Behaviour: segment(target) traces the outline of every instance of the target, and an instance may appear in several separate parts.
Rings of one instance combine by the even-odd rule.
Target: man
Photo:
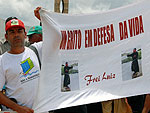
[[[30,28],[27,34],[27,35],[29,39],[30,44],[34,44],[33,43],[42,41],[42,27],[40,26],[34,26]]]
[[[10,50],[10,45],[7,40],[5,42],[1,44],[0,49],[0,55],[4,53],[5,53],[5,52]],[[6,20],[17,19],[17,17],[16,17],[10,17]],[[26,41],[25,42],[25,46],[27,46],[27,47],[31,44]],[[38,41],[36,40],[35,40],[36,42]],[[6,22],[5,23],[6,25]],[[31,38],[31,40],[32,40],[32,39]],[[33,41],[34,41],[34,40],[33,39]]]
[[[72,66],[68,66],[68,62],[66,62],[64,69],[64,75],[65,73],[64,80],[64,87],[66,91],[70,91],[70,87],[68,86],[70,83],[70,81],[69,70],[73,68]]]
[[[1,51],[0,55],[4,53],[9,50],[10,50],[10,45],[7,40],[3,43],[2,43],[1,47]],[[5,21],[5,26],[8,20],[17,19],[17,17],[11,17],[7,18],[7,21]]]
[[[7,19],[6,21],[5,30],[6,32],[5,37],[8,42],[10,45],[10,50],[4,53],[0,58],[0,92],[5,84],[6,90],[6,97],[1,91],[0,94],[0,102],[3,106],[7,106],[2,109],[7,111],[10,110],[10,109],[16,111],[18,113],[32,113],[35,111],[32,108],[33,103],[36,93],[38,83],[39,73],[40,68],[39,67],[38,59],[35,53],[29,48],[25,47],[25,38],[27,37],[24,24],[21,20],[17,19]],[[17,103],[16,103],[11,100],[16,100]],[[39,49],[40,47],[36,49],[40,51]],[[9,109],[6,108],[11,108]]]
[[[132,61],[131,70],[134,71],[133,75],[132,79],[133,78],[137,77],[134,75],[138,74],[136,73],[139,72],[138,58],[138,51],[137,53],[136,48],[134,48],[133,51],[133,53],[126,56],[128,57],[132,57]]]

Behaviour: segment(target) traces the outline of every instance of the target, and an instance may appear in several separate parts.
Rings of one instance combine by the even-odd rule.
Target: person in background
[[[29,41],[30,44],[34,44],[33,43],[42,41],[42,27],[40,26],[34,26],[30,28],[27,34]]]
[[[122,98],[120,99],[110,100],[102,102],[100,103],[102,103],[102,107],[103,113],[132,113],[132,111],[130,107],[127,102],[126,98]]]
[[[135,96],[127,97],[128,102],[131,107],[133,113],[142,113],[143,107],[144,107],[145,99],[146,95],[139,95]],[[139,72],[138,56],[139,56],[137,51],[136,48],[134,48],[132,53],[127,55],[127,57],[132,57],[132,60],[131,69],[133,72],[132,78],[135,78],[139,76],[138,72],[139,74]]]
[[[148,94],[146,94],[146,96],[144,106],[142,113],[150,113],[150,95]]]
[[[0,56],[2,53],[2,44],[3,44],[0,40]]]
[[[142,113],[142,111],[144,107],[145,99],[146,95],[139,95],[135,96],[127,97],[128,104],[129,104],[131,108],[133,113]]]
[[[6,51],[10,50],[10,45],[7,40],[3,43],[2,42],[1,48],[1,52],[2,50],[1,54],[5,53]]]

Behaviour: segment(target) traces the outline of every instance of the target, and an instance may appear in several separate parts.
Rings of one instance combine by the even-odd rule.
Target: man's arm
[[[73,67],[74,66],[70,66],[69,69],[72,69]]]
[[[1,104],[8,107],[13,110],[17,112],[18,113],[35,113],[33,112],[35,111],[30,108],[23,106],[21,106],[12,101],[6,96],[1,92],[0,93],[0,104]]]
[[[128,54],[127,57],[132,57],[133,56],[133,52],[132,54]]]

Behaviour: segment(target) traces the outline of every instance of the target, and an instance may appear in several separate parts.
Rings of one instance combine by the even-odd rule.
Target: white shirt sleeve
[[[42,41],[37,43],[32,44],[32,46],[33,46],[37,49],[39,56],[41,62],[42,60],[42,46],[43,42]]]

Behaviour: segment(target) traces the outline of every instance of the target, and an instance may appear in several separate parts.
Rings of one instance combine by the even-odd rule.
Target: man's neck
[[[26,47],[23,47],[19,48],[12,48],[14,49],[11,48],[9,52],[8,50],[8,53],[15,54],[19,54],[24,52],[25,48]]]

